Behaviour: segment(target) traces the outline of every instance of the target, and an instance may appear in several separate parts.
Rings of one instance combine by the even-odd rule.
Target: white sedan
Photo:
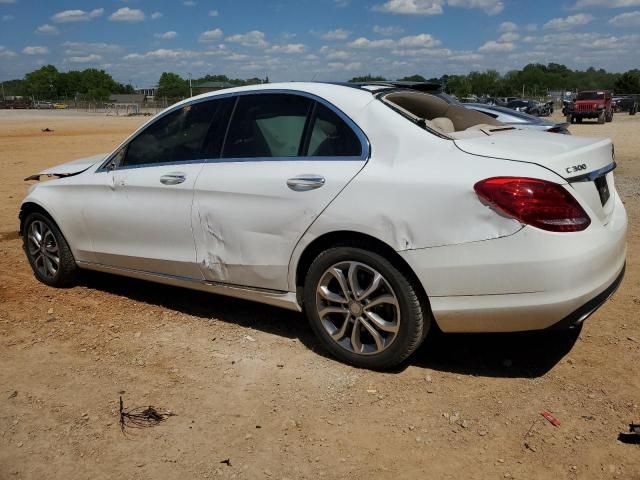
[[[621,281],[625,267],[627,216],[613,183],[614,153],[611,141],[516,130],[489,117],[425,93],[395,87],[309,83],[281,83],[230,89],[194,97],[172,106],[141,127],[111,153],[59,165],[28,178],[56,177],[31,187],[21,207],[20,218],[25,251],[37,279],[51,286],[70,286],[78,269],[97,270],[252,300],[304,312],[323,346],[333,355],[356,366],[385,368],[406,360],[435,325],[444,332],[507,332],[577,327],[611,295]]]

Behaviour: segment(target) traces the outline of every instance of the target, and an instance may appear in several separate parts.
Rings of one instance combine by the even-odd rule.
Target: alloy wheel
[[[60,267],[60,256],[58,244],[54,234],[50,227],[45,223],[39,220],[34,220],[29,226],[27,236],[28,240],[27,244],[28,248],[28,252],[38,273],[47,278],[52,279],[57,275]]]
[[[397,337],[400,325],[400,308],[398,298],[388,281],[375,269],[363,263],[354,261],[345,261],[333,265],[324,272],[316,289],[316,306],[321,323],[333,341],[346,350],[358,354],[368,355],[377,354],[387,349]]]

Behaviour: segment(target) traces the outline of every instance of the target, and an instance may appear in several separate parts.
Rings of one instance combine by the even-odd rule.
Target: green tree
[[[413,74],[415,75],[408,76],[398,79],[398,81],[420,82],[427,82],[426,78],[418,74]]]
[[[54,65],[46,65],[35,71],[29,73],[25,75],[25,94],[34,96],[39,99],[48,98],[53,98],[57,96],[57,90],[60,74]]]
[[[635,94],[640,93],[640,70],[631,70],[621,75],[616,79],[615,84],[615,92],[628,94],[634,93]]]
[[[381,76],[373,76],[370,74],[368,74],[364,76],[354,77],[347,82],[352,83],[360,83],[369,82],[379,81],[383,81],[387,80],[383,77]]]
[[[189,95],[189,86],[188,81],[184,79],[177,74],[172,72],[163,72],[160,77],[156,94],[157,97],[180,98],[185,97]]]

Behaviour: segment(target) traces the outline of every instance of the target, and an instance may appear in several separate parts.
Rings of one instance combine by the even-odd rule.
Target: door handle
[[[287,181],[287,185],[291,190],[296,191],[306,191],[316,189],[322,187],[325,183],[325,179],[323,176],[310,174],[312,175],[302,175],[288,179]]]
[[[186,174],[179,172],[174,172],[176,173],[171,173],[160,176],[160,182],[165,185],[175,185],[183,183],[186,179]]]

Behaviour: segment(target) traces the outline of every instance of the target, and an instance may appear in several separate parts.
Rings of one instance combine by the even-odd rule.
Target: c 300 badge
[[[577,165],[569,167],[568,167],[565,169],[568,174],[576,173],[577,172],[588,169],[586,164],[579,164],[581,165]]]

